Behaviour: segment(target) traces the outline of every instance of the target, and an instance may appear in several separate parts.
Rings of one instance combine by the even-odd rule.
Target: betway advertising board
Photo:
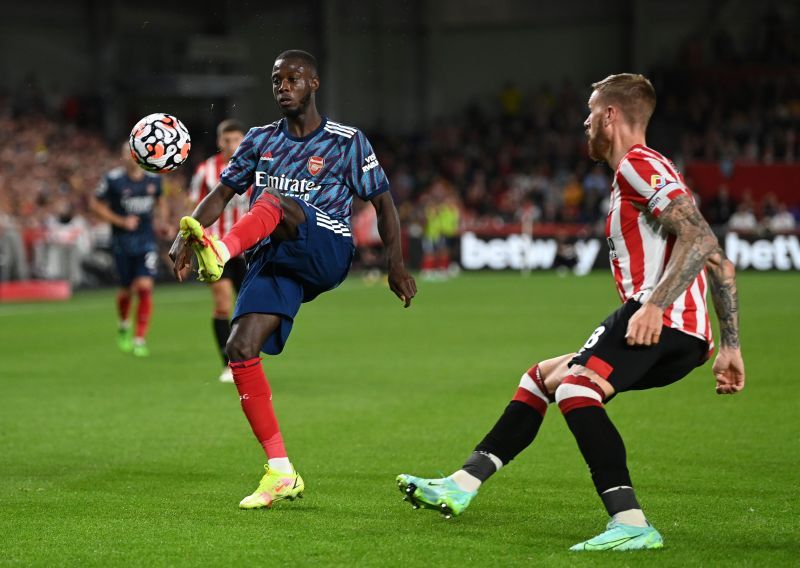
[[[500,237],[480,236],[469,231],[461,236],[460,262],[464,270],[549,270],[555,265],[559,247],[558,241],[552,236],[531,237],[515,234]],[[761,271],[775,270],[782,271],[800,271],[800,240],[797,235],[780,235],[767,238],[758,238],[729,233],[722,238],[727,256],[734,262],[737,268]],[[569,243],[574,246],[576,264],[574,270],[578,274],[584,274],[594,269],[609,267],[608,249],[605,241],[598,238],[570,239]]]

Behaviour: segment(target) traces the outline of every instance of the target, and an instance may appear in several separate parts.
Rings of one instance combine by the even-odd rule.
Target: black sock
[[[226,344],[231,331],[230,321],[226,318],[221,318],[215,317],[212,321],[215,335],[221,357],[225,366],[227,366],[229,361],[226,352]]]
[[[509,462],[533,442],[543,421],[543,417],[538,411],[527,404],[513,399],[508,405],[495,425],[476,447],[474,452],[467,461],[462,469],[475,476],[483,482],[498,469],[486,454],[490,453],[500,459],[504,465]]]
[[[627,468],[625,447],[621,436],[609,418],[604,408],[599,406],[586,406],[572,409],[563,415],[576,440],[580,450],[589,468],[597,491],[603,500],[611,516],[620,511],[638,507],[633,492],[631,479]],[[630,491],[614,491],[604,495],[609,489],[618,487],[630,488]]]

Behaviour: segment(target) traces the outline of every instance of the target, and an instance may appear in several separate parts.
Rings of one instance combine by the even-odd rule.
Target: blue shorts
[[[278,328],[262,345],[262,352],[272,355],[278,355],[284,347],[301,304],[312,300],[322,293],[337,287],[347,275],[355,250],[349,227],[343,223],[332,219],[323,212],[299,199],[293,198],[304,210],[307,220],[298,226],[298,235],[296,239],[262,245],[249,260],[248,269],[238,296],[232,320],[250,313],[276,314],[282,318]]]
[[[157,273],[158,256],[156,251],[149,251],[145,253],[132,255],[118,251],[114,251],[114,258],[121,286],[126,288],[130,286],[134,279],[141,277],[155,277]]]

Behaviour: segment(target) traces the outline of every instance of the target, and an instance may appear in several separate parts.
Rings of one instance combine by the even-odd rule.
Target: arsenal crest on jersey
[[[308,161],[307,168],[311,175],[317,175],[321,171],[324,166],[324,158],[317,156],[311,156]]]

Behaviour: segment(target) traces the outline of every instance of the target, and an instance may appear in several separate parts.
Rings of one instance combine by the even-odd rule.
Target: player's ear
[[[316,75],[311,78],[310,84],[312,92],[316,92],[320,86],[319,77]]]
[[[615,107],[611,106],[607,106],[604,113],[603,122],[603,126],[608,126],[616,120],[618,115],[618,111]]]

